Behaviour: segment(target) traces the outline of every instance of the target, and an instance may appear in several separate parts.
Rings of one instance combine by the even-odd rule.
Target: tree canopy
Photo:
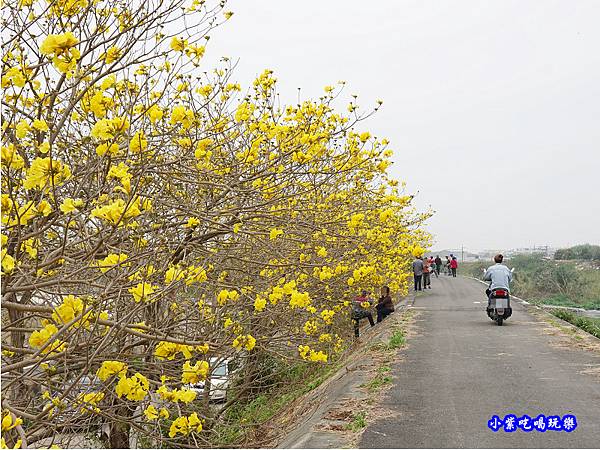
[[[354,97],[343,112],[334,107],[343,95],[344,83],[325,87],[322,97],[284,106],[278,101],[276,76],[267,69],[247,89],[235,82],[228,59],[211,71],[202,62],[210,31],[231,17],[221,4],[202,1],[20,0],[4,4],[2,151],[2,445],[69,444],[67,438],[102,424],[108,426],[106,446],[128,447],[133,434],[158,447],[210,446],[223,415],[208,408],[210,383],[201,399],[188,385],[207,380],[220,361],[233,361],[245,370],[237,378],[236,396],[224,408],[247,395],[260,380],[262,359],[325,364],[345,348],[350,335],[348,303],[357,290],[387,285],[398,294],[406,293],[410,255],[429,245],[429,235],[420,228],[430,214],[416,212],[403,185],[388,174],[392,154],[387,141],[358,128],[380,106],[361,113]]]

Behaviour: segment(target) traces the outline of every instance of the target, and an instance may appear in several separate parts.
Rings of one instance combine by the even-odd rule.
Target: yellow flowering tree
[[[332,107],[344,86],[326,87],[323,97],[287,107],[275,102],[277,79],[266,69],[246,91],[232,80],[232,67],[226,59],[212,72],[201,64],[210,31],[231,16],[222,3],[201,1],[23,0],[5,5],[7,38],[3,47],[2,212],[2,408],[6,445],[68,445],[78,434],[101,429],[105,445],[122,449],[143,436],[156,446],[211,446],[229,408],[255,394],[265,382],[265,361],[325,364],[340,355],[350,334],[348,302],[358,290],[388,284],[394,293],[405,294],[412,249],[428,246],[429,236],[420,229],[429,214],[417,213],[403,187],[387,173],[392,153],[387,143],[358,128],[371,111],[360,114],[353,100],[344,113]],[[212,375],[223,363],[243,368],[232,375],[232,390],[219,413],[209,406]]]

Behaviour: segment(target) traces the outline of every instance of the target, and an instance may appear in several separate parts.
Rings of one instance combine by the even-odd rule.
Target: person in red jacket
[[[457,275],[458,262],[456,257],[453,257],[450,263],[450,267],[452,272],[452,276],[454,277],[458,276]]]

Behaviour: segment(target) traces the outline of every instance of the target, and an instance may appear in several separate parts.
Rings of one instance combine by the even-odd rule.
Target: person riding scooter
[[[493,258],[496,264],[488,268],[485,272],[483,279],[485,281],[490,281],[490,285],[486,290],[486,294],[488,298],[488,308],[489,310],[491,299],[490,295],[494,289],[504,289],[508,292],[510,292],[510,283],[513,278],[513,273],[508,267],[503,264],[503,254],[498,254]]]

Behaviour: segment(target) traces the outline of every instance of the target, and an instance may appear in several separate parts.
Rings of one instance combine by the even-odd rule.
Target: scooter
[[[492,320],[496,322],[498,326],[502,326],[505,319],[508,319],[512,314],[512,309],[510,305],[510,294],[508,290],[504,288],[495,288],[486,290],[488,297],[487,315]],[[514,268],[510,270],[514,273]]]

